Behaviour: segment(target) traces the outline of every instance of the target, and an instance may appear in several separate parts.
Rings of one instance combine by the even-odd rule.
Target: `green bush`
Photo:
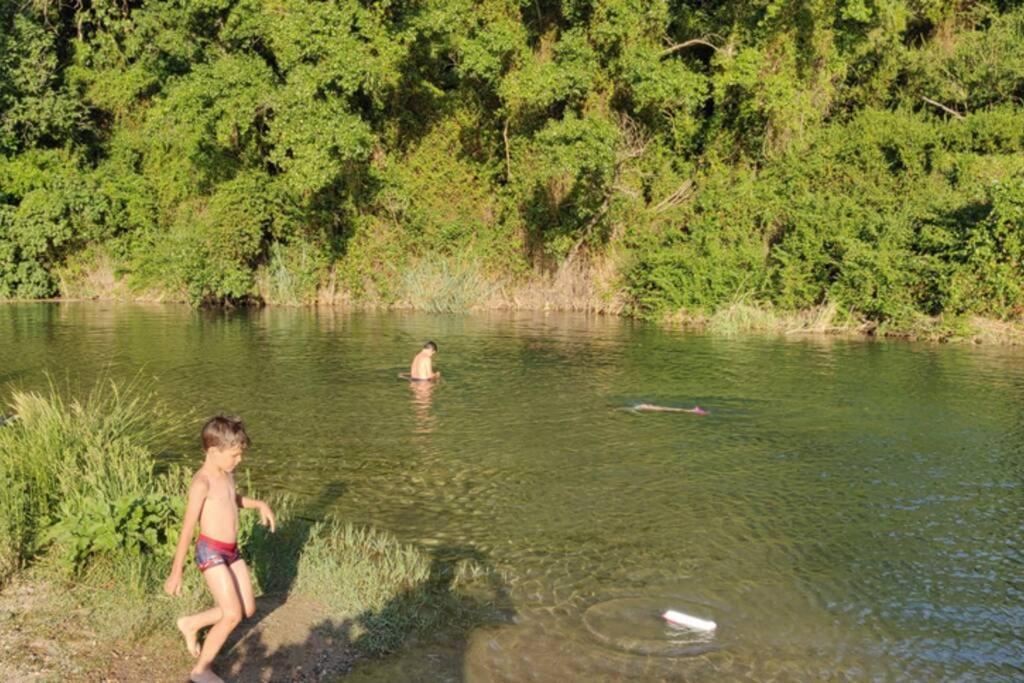
[[[67,576],[75,576],[94,556],[121,554],[135,557],[149,555],[171,561],[176,543],[175,525],[182,520],[181,498],[173,498],[165,494],[154,493],[148,495],[122,498],[112,501],[95,498],[86,498],[77,505],[66,500],[61,502],[55,514],[56,521],[42,535],[41,541],[54,547],[53,557]]]
[[[740,297],[784,311],[834,303],[843,315],[893,327],[944,314],[1013,317],[1019,302],[1012,202],[1007,194],[1024,168],[1024,7],[995,0],[972,2],[711,3],[623,0],[553,3],[494,0],[417,3],[318,3],[284,0],[276,4],[224,3],[217,5],[76,3],[57,12],[47,2],[0,5],[0,298],[53,296],[61,273],[89,270],[78,254],[104,253],[130,288],[201,305],[261,301],[296,303],[318,300],[323,286],[358,304],[439,306],[435,297],[409,297],[417,282],[451,276],[410,272],[454,258],[496,283],[614,261],[624,266],[617,284],[635,314],[656,317],[681,311],[712,313]],[[111,280],[78,272],[82,283]]]
[[[754,173],[734,173],[727,167],[712,167],[698,178],[699,196],[678,213],[681,228],[638,238],[627,280],[639,312],[655,317],[680,310],[710,313],[742,296],[787,310],[809,309],[830,302],[842,312],[896,328],[913,328],[921,315],[973,313],[997,317],[1011,315],[1021,304],[1020,162],[975,155],[979,130],[986,130],[985,150],[1009,151],[1019,144],[1017,137],[1002,134],[1004,112],[983,116],[979,123],[937,121],[922,113],[868,110],[845,123],[825,128],[804,148],[785,155]]]
[[[152,396],[133,384],[126,387],[98,385],[86,399],[67,402],[55,388],[48,395],[14,392],[10,408],[20,419],[0,429],[0,481],[7,483],[0,501],[3,511],[0,535],[7,537],[0,565],[10,571],[25,566],[52,545],[55,556],[68,572],[77,572],[94,553],[133,551],[151,554],[167,542],[167,533],[182,512],[172,499],[172,475],[156,476],[148,445],[171,432]]]
[[[39,151],[24,154],[11,161],[0,156],[0,277],[0,298],[33,298],[53,296],[58,292],[52,270],[55,264],[61,263],[68,253],[82,248],[87,240],[104,238],[106,203],[91,177],[80,168],[80,160],[61,152]],[[10,203],[2,203],[5,192]]]
[[[948,236],[940,253],[951,265],[941,293],[944,310],[957,314],[968,313],[998,317],[1020,316],[1024,309],[1024,174],[1003,183],[996,183],[986,188],[985,198],[972,214],[980,219],[972,221],[966,216],[948,226]]]
[[[675,215],[679,224],[651,236],[640,236],[635,247],[636,255],[632,268],[627,272],[627,284],[634,301],[635,312],[650,317],[658,317],[684,308],[692,313],[709,312],[751,292],[762,293],[767,275],[765,239],[760,226],[771,225],[775,208],[772,187],[765,184],[751,172],[733,174],[730,168],[720,167],[700,180],[702,188],[696,200]]]

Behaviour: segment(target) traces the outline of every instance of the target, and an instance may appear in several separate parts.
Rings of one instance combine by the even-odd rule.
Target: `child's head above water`
[[[232,471],[240,461],[242,454],[251,443],[241,419],[234,417],[219,415],[207,421],[202,430],[202,442],[208,461],[212,458],[219,467],[226,471]]]
[[[432,353],[436,353],[438,349],[437,344],[433,341],[429,341],[424,344],[423,349],[431,351]]]

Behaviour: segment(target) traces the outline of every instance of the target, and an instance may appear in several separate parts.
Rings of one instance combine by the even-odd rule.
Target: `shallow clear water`
[[[928,679],[1008,680],[1024,676],[1024,351],[831,339],[715,338],[614,319],[542,314],[442,316],[278,309],[230,313],[195,312],[182,307],[93,304],[15,304],[0,306],[0,387],[44,388],[48,371],[59,383],[88,386],[98,377],[155,376],[160,396],[197,431],[205,415],[222,410],[243,415],[255,442],[245,464],[259,488],[293,492],[305,514],[337,513],[346,519],[381,526],[428,548],[456,549],[507,572],[506,599],[516,618],[469,634],[447,676],[473,681],[665,679],[673,680]],[[710,641],[692,649],[656,620],[659,609],[688,607],[719,623]],[[437,340],[444,381],[437,386],[410,385],[395,378],[426,339]],[[362,673],[379,679],[429,677],[411,654]],[[711,415],[637,414],[620,408],[641,402],[707,407]],[[198,463],[198,448],[186,442],[169,445],[170,457]],[[663,639],[680,647],[643,655],[635,643]]]

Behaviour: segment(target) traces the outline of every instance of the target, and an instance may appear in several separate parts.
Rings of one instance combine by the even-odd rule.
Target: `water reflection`
[[[415,421],[415,434],[428,434],[434,431],[436,424],[436,417],[432,411],[433,395],[439,382],[431,381],[408,381]]]

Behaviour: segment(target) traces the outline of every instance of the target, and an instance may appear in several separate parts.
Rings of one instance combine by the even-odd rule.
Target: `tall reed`
[[[62,517],[84,510],[93,501],[118,501],[167,489],[162,479],[154,474],[149,448],[152,443],[169,435],[174,430],[153,398],[138,381],[120,385],[113,383],[98,383],[83,400],[66,400],[52,384],[48,394],[15,391],[8,406],[19,419],[0,429],[0,582],[28,563],[42,548],[43,532]]]
[[[425,258],[411,265],[403,275],[400,299],[406,305],[418,310],[436,313],[451,313],[464,312],[485,304],[500,288],[502,283],[491,280],[477,262],[469,259],[447,258],[431,259]]]

